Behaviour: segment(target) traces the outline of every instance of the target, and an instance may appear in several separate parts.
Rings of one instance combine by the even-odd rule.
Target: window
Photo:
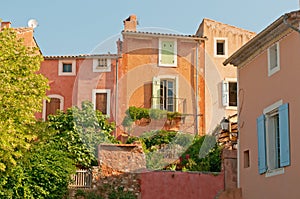
[[[59,60],[58,75],[61,76],[72,76],[76,75],[76,60]]]
[[[270,76],[274,74],[275,73],[280,70],[280,66],[279,51],[279,43],[277,43],[268,48],[268,75]]]
[[[223,106],[228,107],[226,108],[231,108],[236,109],[237,105],[237,83],[235,78],[230,79],[230,78],[226,79],[222,82],[222,100]]]
[[[93,60],[93,72],[110,72],[111,70],[111,59],[107,58],[96,58],[94,59]]]
[[[250,166],[250,155],[249,150],[245,150],[247,151],[244,151],[244,168],[249,168]]]
[[[175,40],[167,40],[159,39],[159,66],[177,66],[177,41]]]
[[[228,45],[227,38],[214,38],[214,53],[215,57],[227,57],[228,54],[227,50],[228,52]]]
[[[93,91],[92,100],[94,105],[94,109],[97,110],[101,111],[104,114],[108,116],[110,116],[110,89],[94,89]]]
[[[55,95],[49,95],[50,101],[43,100],[43,119],[46,120],[47,120],[48,116],[51,115],[55,115],[58,109],[59,110],[63,110],[64,104],[64,98],[62,96],[54,94]]]
[[[154,77],[153,80],[152,91],[153,89],[152,98],[152,108],[170,111],[172,112],[177,111],[177,102],[176,98],[178,91],[177,85],[178,79],[177,77],[171,76],[160,76],[158,77]]]
[[[71,73],[72,71],[72,64],[70,63],[63,63],[63,73]]]
[[[281,100],[264,109],[264,114],[257,118],[258,149],[258,155],[259,173],[261,174],[266,173],[266,177],[267,177],[283,173],[284,172],[283,167],[290,165],[289,132],[289,113],[288,104],[282,104],[282,100]]]

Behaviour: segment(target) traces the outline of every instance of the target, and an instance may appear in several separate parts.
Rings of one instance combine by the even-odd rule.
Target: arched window
[[[43,119],[47,121],[48,115],[52,115],[56,114],[57,110],[63,110],[64,104],[64,98],[62,96],[54,94],[55,95],[49,95],[50,101],[48,101],[44,100],[43,107]]]

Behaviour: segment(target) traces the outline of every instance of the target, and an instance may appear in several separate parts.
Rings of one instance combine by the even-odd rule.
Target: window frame
[[[159,38],[159,52],[158,61],[158,65],[164,67],[177,67],[177,40],[175,39],[169,39],[163,38]],[[174,50],[173,54],[174,53],[173,57],[174,59],[174,63],[170,64],[165,64],[161,63],[162,61],[162,42],[174,42]]]
[[[277,43],[271,45],[268,49],[267,51],[268,61],[268,74],[269,78],[271,76],[280,70],[280,47],[279,42],[275,42]],[[273,68],[271,65],[271,58],[272,60],[271,56],[274,54],[271,51],[272,47],[273,47],[276,46],[276,54],[277,62],[277,66]]]
[[[161,76],[157,76],[153,77],[152,86],[152,98],[151,107],[154,109],[161,109],[160,106],[160,94],[158,96],[157,91],[155,93],[154,88],[155,88],[160,92],[161,79],[162,80],[173,80],[175,84],[175,90],[174,88],[175,93],[175,101],[174,108],[175,108],[174,112],[178,111],[178,100],[176,100],[178,98],[179,90],[179,83],[178,76],[176,75],[159,75]],[[159,99],[157,99],[158,97]]]
[[[98,58],[94,58],[93,61],[93,72],[111,72],[111,58],[103,57],[96,57]],[[106,59],[107,61],[107,66],[105,67],[99,67],[99,59]]]
[[[64,97],[60,95],[56,94],[51,94],[46,96],[49,98],[56,98],[60,100],[60,110],[63,111],[64,107]],[[46,100],[43,100],[43,104],[42,117],[43,121],[47,120],[46,119]]]
[[[289,136],[290,138],[289,121],[289,104],[287,103],[283,104],[283,100],[279,100],[263,110],[263,114],[257,118],[258,157],[258,162],[259,174],[264,174],[265,172],[265,177],[269,177],[285,173],[283,168],[290,165],[290,141]],[[274,157],[274,154],[271,154],[269,147],[270,145],[268,140],[268,136],[270,133],[270,127],[268,117],[272,117],[278,114],[278,137],[277,141],[280,148],[279,149],[273,148],[273,152],[277,149],[278,166],[274,168],[270,168],[270,156]]]
[[[106,107],[107,113],[105,114],[109,117],[110,117],[110,113],[111,97],[111,90],[109,89],[93,89],[92,92],[92,102],[94,106],[94,110],[96,110],[96,94],[99,93],[106,93],[107,95],[107,102]]]
[[[237,78],[224,78],[226,79],[222,81],[222,87],[221,91],[222,97],[222,103],[223,107],[227,108],[225,109],[233,110],[237,110],[238,104],[238,87]],[[237,106],[231,106],[229,105],[230,99],[230,90],[229,83],[236,83],[237,87],[237,93],[236,100]]]
[[[228,56],[228,38],[224,37],[214,37],[214,57],[221,58],[227,58]],[[224,54],[220,55],[217,54],[217,45],[218,41],[224,41],[221,43],[224,43]]]
[[[58,75],[61,76],[75,76],[76,74],[76,60],[66,60],[62,59],[64,60],[59,60],[58,67]],[[72,66],[72,72],[63,72],[63,64],[71,64]]]

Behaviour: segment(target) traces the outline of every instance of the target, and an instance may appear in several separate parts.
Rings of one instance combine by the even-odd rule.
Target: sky
[[[36,26],[34,35],[43,55],[72,55],[98,53],[107,53],[107,51],[114,51],[115,41],[121,36],[120,34],[123,28],[123,20],[132,14],[136,14],[139,22],[138,29],[143,30],[147,28],[154,31],[166,29],[170,29],[181,34],[195,34],[203,18],[208,18],[255,32],[259,32],[278,18],[285,13],[299,9],[299,0],[293,0],[218,0],[118,0],[40,0],[0,0],[0,18],[4,21],[12,21],[12,27],[26,27],[29,19],[36,19],[38,22],[38,28]]]

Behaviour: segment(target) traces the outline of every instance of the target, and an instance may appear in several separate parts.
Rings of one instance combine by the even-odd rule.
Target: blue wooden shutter
[[[266,160],[266,146],[265,129],[265,117],[266,116],[262,115],[257,118],[257,130],[258,148],[258,162],[259,172],[260,174],[265,173],[267,169]]]
[[[280,150],[280,167],[282,167],[290,165],[290,148],[289,129],[289,109],[288,104],[284,104],[279,107],[279,126]]]

